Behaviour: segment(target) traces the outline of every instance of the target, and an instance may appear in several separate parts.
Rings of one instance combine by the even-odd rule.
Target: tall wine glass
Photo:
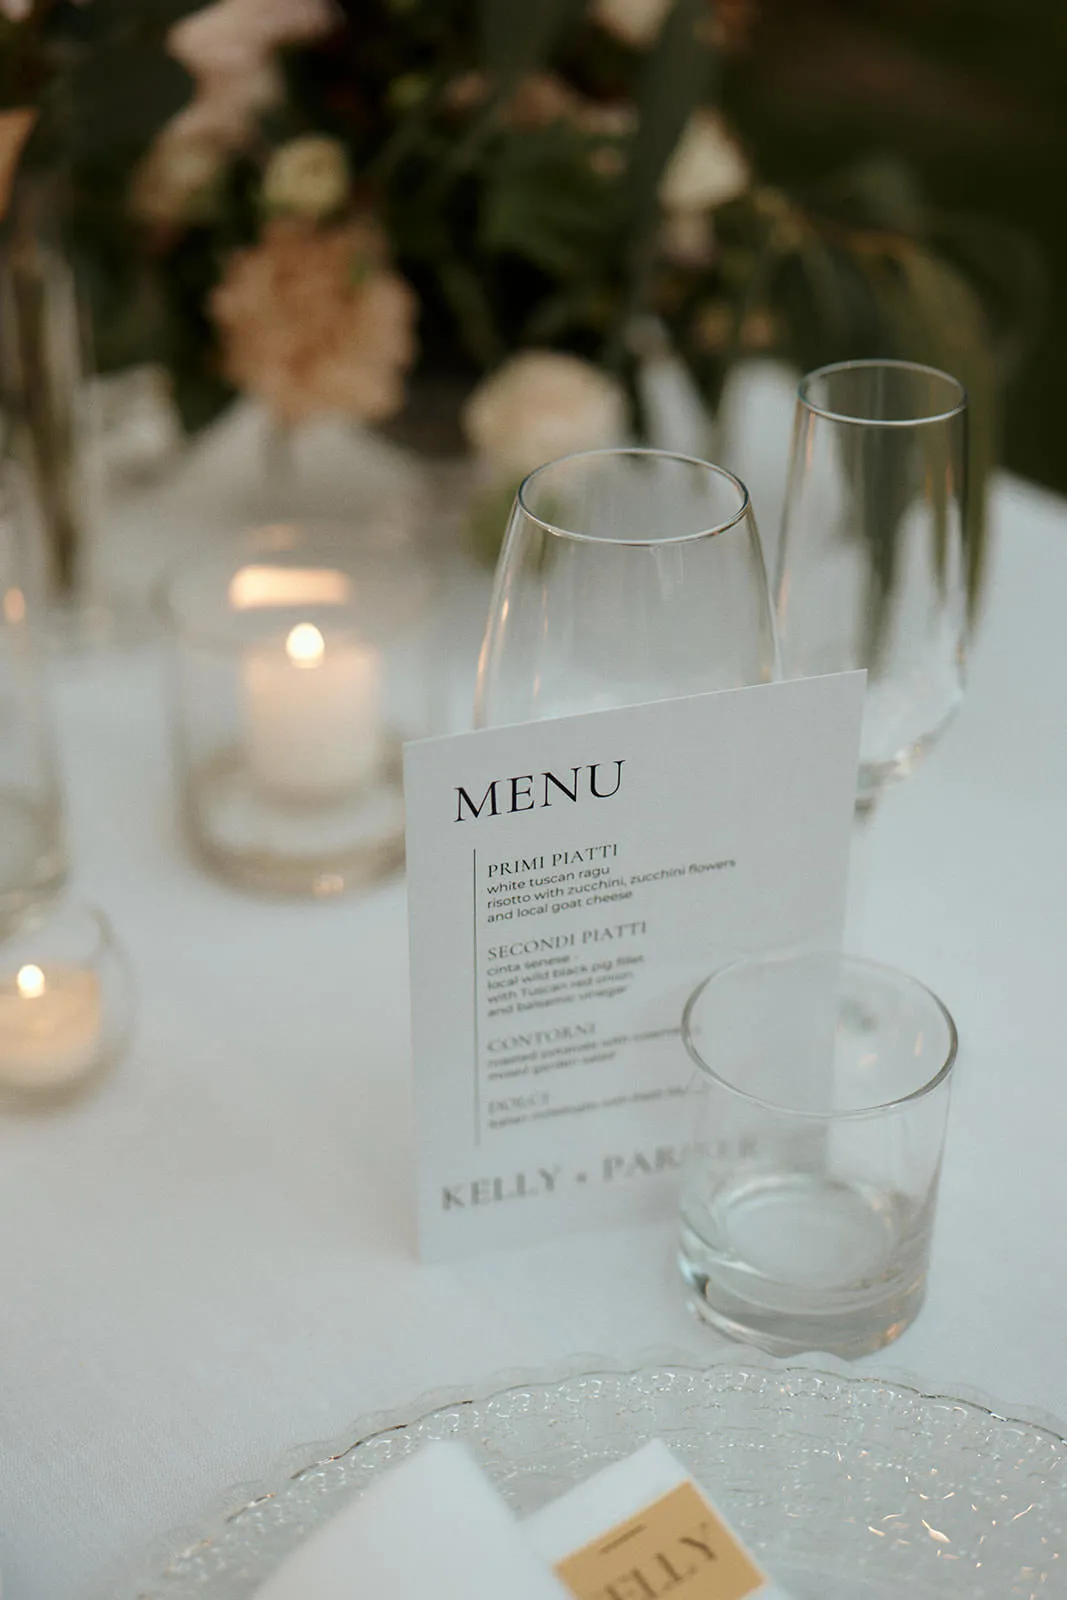
[[[653,450],[611,449],[572,455],[530,473],[518,491],[497,573],[480,663],[475,708],[475,725],[487,726],[547,718],[768,681],[776,675],[777,657],[773,616],[760,541],[746,488],[732,474],[707,462]]]
[[[908,362],[864,359],[825,367],[806,376],[799,385],[777,575],[777,620],[785,675],[792,677],[864,667],[869,671],[857,803],[861,813],[870,810],[885,786],[908,775],[949,722],[963,694],[966,585],[963,556],[966,455],[966,395],[958,380],[940,370]]]

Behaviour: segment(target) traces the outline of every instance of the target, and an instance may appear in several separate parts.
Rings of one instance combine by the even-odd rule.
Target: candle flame
[[[22,997],[28,999],[38,998],[44,993],[46,986],[46,981],[44,973],[38,965],[29,964],[22,967],[18,972],[16,981],[19,992]]]
[[[286,639],[285,648],[287,656],[294,666],[305,668],[320,666],[325,653],[325,641],[321,632],[313,623],[301,623],[292,628]]]

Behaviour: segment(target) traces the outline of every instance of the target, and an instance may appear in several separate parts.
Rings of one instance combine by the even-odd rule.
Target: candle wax
[[[104,1010],[97,973],[77,968],[24,966],[16,976],[0,980],[0,1082],[20,1087],[54,1087],[72,1082],[98,1063]]]
[[[366,787],[373,781],[380,759],[380,657],[372,647],[349,638],[330,638],[308,622],[293,627],[283,642],[256,646],[247,652],[242,665],[246,757],[263,788],[291,798],[321,799]]]

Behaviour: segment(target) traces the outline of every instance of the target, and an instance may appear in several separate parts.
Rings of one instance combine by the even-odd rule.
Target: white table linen
[[[0,1557],[7,1600],[79,1600],[100,1590],[168,1527],[190,1523],[228,1485],[258,1477],[292,1444],[338,1434],[356,1416],[518,1367],[548,1367],[583,1350],[627,1358],[664,1344],[700,1355],[715,1342],[683,1311],[668,1225],[612,1232],[446,1266],[423,1267],[414,1259],[404,889],[398,880],[348,902],[288,905],[241,896],[194,870],[177,835],[157,658],[148,650],[64,669],[57,699],[79,887],[109,908],[133,956],[142,1000],[139,1032],[131,1055],[88,1099],[46,1114],[0,1116]],[[996,494],[1000,540],[967,700],[955,726],[915,780],[888,798],[870,833],[863,947],[927,980],[956,1013],[962,1041],[927,1307],[896,1347],[859,1364],[871,1371],[908,1368],[933,1387],[976,1386],[1006,1401],[1067,1415],[1067,1094],[1065,1028],[1067,861],[1067,507],[1041,492],[1007,481]]]

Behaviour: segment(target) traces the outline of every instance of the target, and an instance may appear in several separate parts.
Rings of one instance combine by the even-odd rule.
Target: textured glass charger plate
[[[431,1397],[405,1415],[374,1418],[332,1446],[302,1448],[257,1489],[232,1490],[198,1532],[172,1535],[137,1574],[109,1594],[118,1600],[245,1600],[294,1546],[376,1476],[434,1438],[462,1439],[519,1513],[531,1511],[650,1438],[660,1437],[680,1456],[795,1600],[946,1600],[1045,1600],[1067,1592],[1067,1440],[1047,1421],[1005,1414],[981,1399],[926,1395],[905,1378],[880,1379],[847,1370],[825,1356],[787,1363],[733,1353],[702,1367],[666,1360],[631,1370],[613,1370],[608,1361],[561,1378],[517,1378],[475,1397]]]

